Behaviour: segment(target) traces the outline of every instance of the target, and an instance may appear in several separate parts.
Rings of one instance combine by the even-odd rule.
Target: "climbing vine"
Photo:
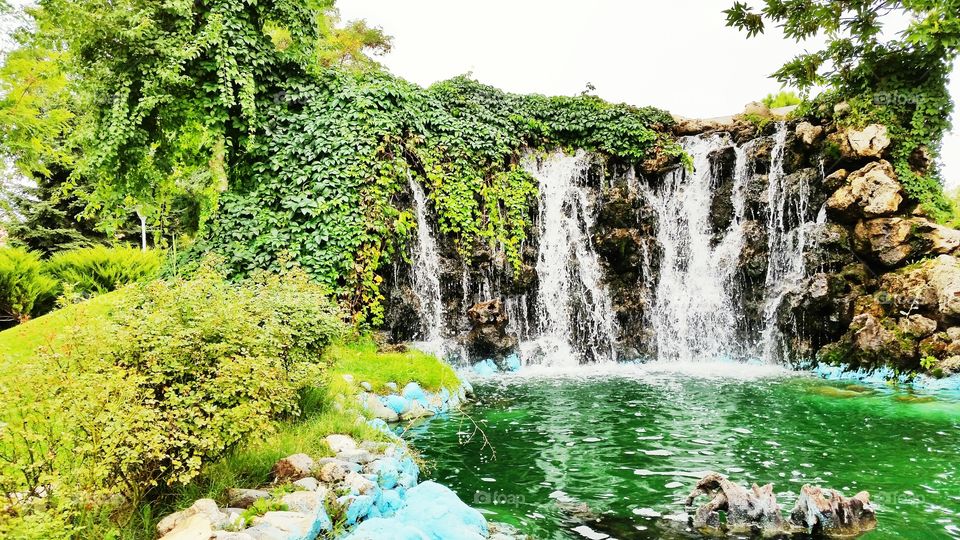
[[[679,157],[679,148],[665,132],[673,120],[661,110],[610,104],[592,96],[564,97],[526,96],[506,93],[463,77],[422,88],[384,73],[324,70],[315,76],[287,81],[280,98],[257,109],[267,119],[262,137],[253,137],[242,160],[233,168],[234,188],[225,195],[210,234],[199,243],[200,251],[212,249],[225,254],[234,271],[241,274],[278,264],[286,253],[323,283],[338,291],[362,323],[377,324],[382,318],[380,268],[401,256],[415,221],[401,200],[411,179],[425,185],[442,233],[452,239],[463,257],[469,259],[478,245],[500,250],[515,269],[520,269],[522,245],[532,224],[532,206],[538,192],[535,180],[519,165],[525,149],[584,148],[639,163],[660,153]]]

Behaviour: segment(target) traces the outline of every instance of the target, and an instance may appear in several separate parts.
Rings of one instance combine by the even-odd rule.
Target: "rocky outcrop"
[[[719,474],[711,471],[701,479],[686,500],[686,506],[691,508],[698,497],[705,495],[712,499],[697,508],[691,520],[693,528],[710,535],[725,534],[755,534],[765,537],[782,537],[812,535],[831,538],[849,538],[873,530],[877,525],[875,508],[870,502],[869,493],[863,491],[848,499],[837,491],[804,484],[788,521],[784,519],[771,483],[759,488],[755,483],[749,490]],[[721,519],[721,514],[725,514],[725,521]]]
[[[477,303],[468,310],[467,314],[472,326],[471,330],[465,339],[465,344],[471,357],[491,358],[502,358],[512,353],[518,345],[518,336],[505,330],[509,321],[504,309],[502,300],[497,299],[492,301]]]
[[[897,212],[903,199],[903,188],[896,179],[896,175],[891,165],[886,160],[871,163],[847,176],[844,183],[827,201],[827,209],[830,215],[841,221],[852,222],[862,217],[867,218],[892,215]]]

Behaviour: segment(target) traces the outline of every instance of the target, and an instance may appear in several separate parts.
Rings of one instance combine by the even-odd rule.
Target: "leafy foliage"
[[[337,290],[360,320],[376,324],[381,316],[378,269],[387,261],[396,260],[415,220],[400,204],[411,180],[424,184],[437,213],[441,232],[452,238],[465,258],[481,243],[500,248],[516,268],[531,221],[531,206],[537,192],[535,180],[518,165],[525,148],[579,147],[638,162],[664,154],[679,156],[679,147],[662,132],[673,121],[667,113],[654,109],[610,104],[591,96],[563,97],[525,96],[505,93],[462,77],[423,89],[384,73],[328,70],[306,79],[288,81],[282,100],[265,104],[266,136],[251,143],[235,174],[240,180],[233,191],[225,194],[211,234],[198,248],[223,253],[236,273],[277,265],[286,251],[317,279]]]
[[[773,109],[801,104],[802,100],[795,92],[787,91],[782,91],[777,94],[770,94],[763,99],[762,101],[768,108]]]
[[[748,37],[764,32],[768,24],[776,24],[789,39],[803,40],[821,33],[827,36],[825,49],[799,55],[789,61],[774,74],[779,81],[806,90],[823,85],[829,89],[808,106],[807,112],[833,118],[835,103],[846,102],[851,113],[835,118],[840,127],[857,127],[876,122],[886,124],[890,131],[893,163],[907,193],[935,217],[942,220],[949,216],[952,207],[942,193],[940,177],[935,162],[944,133],[950,129],[949,118],[953,105],[946,87],[948,75],[960,45],[960,3],[956,0],[914,0],[903,2],[868,0],[841,1],[789,0],[765,0],[759,12],[738,1],[726,11],[728,24],[747,32]],[[897,39],[883,41],[883,23],[896,15],[906,18],[910,23]]]
[[[162,252],[155,250],[145,252],[139,249],[127,247],[117,247],[111,248],[101,246],[59,253],[43,263],[43,272],[57,280],[63,288],[67,288],[83,298],[109,292],[128,284],[144,281],[155,276],[160,268],[163,258]]]
[[[276,419],[298,415],[301,389],[322,384],[325,365],[321,360],[323,349],[345,330],[340,315],[322,287],[313,284],[297,269],[281,276],[260,274],[241,285],[230,284],[206,264],[192,280],[159,281],[124,291],[108,322],[78,325],[54,347],[45,350],[35,362],[46,367],[28,388],[5,388],[4,420],[10,422],[1,434],[0,449],[6,450],[1,476],[4,492],[33,490],[58,478],[57,486],[95,496],[121,493],[136,502],[159,486],[188,483],[207,463],[252,434],[268,432]]]
[[[17,247],[0,247],[0,326],[4,326],[12,322],[23,322],[49,308],[56,295],[57,282],[42,273],[40,258],[38,254]]]

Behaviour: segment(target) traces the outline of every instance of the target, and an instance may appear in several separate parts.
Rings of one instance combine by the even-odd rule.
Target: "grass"
[[[376,344],[367,336],[352,341],[330,347],[325,356],[332,362],[334,373],[341,375],[349,374],[353,376],[356,383],[369,382],[377,393],[384,393],[388,391],[386,383],[395,382],[401,390],[408,382],[418,382],[425,390],[433,392],[446,388],[452,391],[460,385],[453,369],[447,364],[438,360],[432,355],[413,349],[402,352],[388,353],[378,352]]]

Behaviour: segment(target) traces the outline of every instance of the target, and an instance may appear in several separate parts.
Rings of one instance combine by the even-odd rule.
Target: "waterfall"
[[[410,175],[409,184],[413,196],[417,225],[417,237],[411,254],[412,264],[412,288],[417,298],[421,329],[419,337],[431,351],[442,350],[444,315],[440,284],[440,273],[441,267],[438,247],[427,217],[428,207],[425,194],[421,186]]]
[[[734,302],[735,286],[734,279],[743,243],[742,221],[745,210],[744,188],[749,172],[745,151],[738,148],[732,199],[734,210],[731,223],[719,242],[715,242],[710,219],[711,206],[716,183],[715,172],[710,159],[712,154],[732,144],[727,136],[711,135],[685,138],[682,142],[684,149],[693,159],[693,170],[680,169],[668,174],[657,189],[642,185],[641,193],[653,209],[657,218],[656,239],[662,252],[652,308],[648,313],[659,359],[667,361],[690,361],[719,359],[741,356],[742,349],[737,338],[736,328],[740,315]],[[644,274],[652,273],[646,268]]]
[[[774,137],[774,146],[772,151],[767,202],[769,215],[767,221],[768,251],[768,267],[765,286],[766,296],[764,311],[764,327],[761,340],[763,358],[772,363],[778,362],[785,357],[787,347],[778,324],[778,316],[785,296],[804,276],[804,253],[806,246],[809,192],[810,187],[802,174],[796,187],[788,185],[784,167],[784,162],[788,129],[786,123],[780,122]],[[796,191],[791,193],[791,187]]]
[[[572,156],[557,152],[540,157],[529,155],[524,158],[523,166],[539,183],[540,199],[538,216],[539,228],[539,247],[536,268],[539,279],[536,301],[536,335],[533,343],[524,344],[524,351],[535,349],[554,365],[577,365],[582,360],[615,361],[615,348],[618,330],[610,297],[603,285],[601,267],[590,237],[590,231],[594,223],[594,210],[585,185],[591,157],[581,150]]]

